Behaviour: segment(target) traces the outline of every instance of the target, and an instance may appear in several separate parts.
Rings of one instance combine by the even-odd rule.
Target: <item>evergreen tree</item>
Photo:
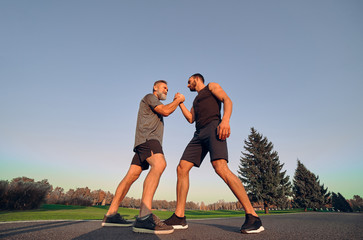
[[[324,184],[323,184],[319,187],[321,187],[321,192],[320,190],[322,197],[322,202],[320,204],[322,208],[324,206],[331,203],[331,194],[332,193],[328,192],[328,188],[324,188]],[[319,183],[320,185],[320,180]],[[318,176],[317,178],[319,178]]]
[[[294,183],[293,190],[294,196],[293,200],[296,207],[300,207],[307,211],[307,208],[315,208],[322,207],[326,204],[329,203],[329,199],[330,193],[327,193],[327,188],[324,188],[324,185],[320,185],[319,177],[317,177],[314,173],[310,172],[298,159],[298,164],[296,169],[294,178],[293,183]]]
[[[280,164],[278,153],[273,150],[273,144],[270,142],[253,128],[251,128],[251,133],[245,141],[244,149],[248,152],[242,152],[243,156],[240,160],[240,164],[238,172],[238,175],[240,179],[245,186],[246,190],[252,201],[257,202],[263,202],[265,211],[265,213],[268,213],[268,209],[270,205],[276,205],[280,207],[285,207],[288,202],[288,198],[291,194],[291,184],[289,181],[289,176],[285,176],[286,171],[282,171],[284,164]]]
[[[332,204],[334,208],[340,211],[347,212],[351,212],[353,211],[347,200],[338,192],[338,194],[337,194],[333,192],[332,195]]]

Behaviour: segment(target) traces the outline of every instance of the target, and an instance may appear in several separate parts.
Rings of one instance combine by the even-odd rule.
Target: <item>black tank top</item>
[[[208,124],[209,123],[215,120],[220,121],[221,119],[221,112],[220,114],[221,106],[221,101],[213,95],[211,91],[209,89],[209,85],[208,85],[200,91],[194,100],[193,105],[197,130],[202,128]]]

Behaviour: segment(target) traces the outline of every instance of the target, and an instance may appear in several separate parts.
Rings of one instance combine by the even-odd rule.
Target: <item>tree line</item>
[[[255,208],[263,208],[267,214],[270,208],[278,209],[295,208],[311,209],[328,208],[333,208],[336,210],[349,212],[363,210],[363,201],[361,197],[356,194],[351,200],[347,200],[339,193],[329,192],[327,187],[319,181],[319,177],[307,169],[298,158],[297,165],[292,183],[290,182],[290,178],[283,169],[284,164],[280,162],[277,151],[273,150],[274,146],[269,140],[253,128],[251,128],[251,132],[245,142],[244,150],[241,157],[238,171],[238,176],[244,185],[250,199]],[[87,187],[74,189],[69,189],[66,193],[62,187],[54,187],[49,184],[48,180],[43,180],[37,182],[33,179],[25,177],[18,177],[9,181],[0,180],[0,209],[7,209],[9,210],[20,209],[24,210],[38,208],[42,203],[72,205],[90,206],[99,205],[109,205],[113,198],[113,194],[102,190],[92,190]],[[186,210],[242,210],[243,208],[239,202],[226,202],[220,199],[218,202],[210,204],[189,202],[186,203]],[[154,200],[152,208],[156,209],[175,210],[176,206],[176,201]],[[131,197],[125,197],[119,206],[129,208],[140,208],[140,199],[136,199]]]
[[[352,200],[348,201],[339,193],[328,192],[328,188],[321,184],[318,176],[307,169],[298,158],[292,186],[285,171],[282,170],[284,164],[280,163],[278,153],[273,150],[273,144],[265,137],[252,128],[248,138],[244,141],[245,145],[240,160],[238,175],[245,187],[251,201],[254,202],[259,202],[263,204],[266,214],[271,206],[275,206],[283,208],[290,204],[295,208],[302,208],[306,210],[310,208],[314,209],[332,207],[336,210],[349,212],[354,211],[363,211],[362,198],[356,194]]]
[[[114,195],[108,191],[98,190],[92,190],[87,187],[74,189],[69,189],[66,193],[62,187],[53,187],[47,180],[37,181],[27,177],[18,177],[13,179],[9,182],[4,180],[0,180],[0,210],[27,210],[39,208],[42,203],[51,204],[74,205],[83,206],[110,205]],[[214,204],[196,203],[192,201],[188,201],[186,204],[186,210],[242,210],[242,205],[238,202],[225,202],[224,200],[220,200]],[[176,201],[157,200],[153,200],[152,207],[158,210],[175,210],[176,206]],[[120,205],[122,207],[139,209],[142,200],[131,197],[125,197]]]

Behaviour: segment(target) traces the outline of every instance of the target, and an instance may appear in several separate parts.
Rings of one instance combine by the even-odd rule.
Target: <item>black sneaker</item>
[[[241,227],[240,231],[247,234],[250,233],[258,233],[264,231],[264,226],[263,228],[262,223],[259,217],[256,217],[250,214],[246,214],[246,218],[244,223]]]
[[[173,227],[175,229],[187,229],[188,227],[188,225],[186,221],[186,217],[185,216],[181,218],[182,217],[178,217],[174,212],[173,215],[171,217],[164,221],[164,223],[168,225]]]
[[[118,212],[117,214],[110,216],[105,215],[103,220],[102,222],[102,226],[115,226],[124,227],[128,227],[133,225],[133,222],[125,220]]]
[[[148,215],[140,218],[137,218],[133,227],[133,232],[142,233],[165,234],[169,234],[174,232],[173,226],[169,226],[164,223],[155,215],[151,213],[151,214]]]

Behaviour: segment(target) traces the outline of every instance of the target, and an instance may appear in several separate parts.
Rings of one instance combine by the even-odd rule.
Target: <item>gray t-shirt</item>
[[[136,130],[135,135],[135,141],[134,148],[150,139],[155,139],[159,141],[162,146],[164,125],[163,116],[154,111],[155,107],[162,104],[158,98],[153,94],[149,93],[141,101],[139,107]]]

